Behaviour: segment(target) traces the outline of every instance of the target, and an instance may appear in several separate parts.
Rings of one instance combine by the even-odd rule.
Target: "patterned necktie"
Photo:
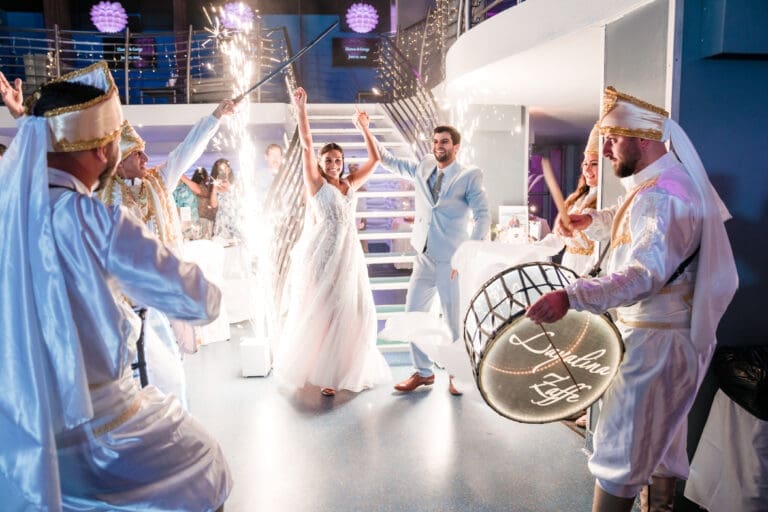
[[[437,169],[437,177],[432,188],[431,193],[432,191],[433,202],[437,203],[439,195],[444,174],[443,170]]]

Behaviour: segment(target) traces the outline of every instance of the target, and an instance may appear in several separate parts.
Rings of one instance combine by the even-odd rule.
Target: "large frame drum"
[[[464,321],[464,339],[478,387],[485,401],[498,413],[508,418],[525,423],[546,423],[568,418],[587,408],[602,395],[616,374],[624,352],[621,336],[609,316],[571,310],[559,321],[549,324],[536,324],[524,316],[526,309],[544,294],[561,289],[578,277],[572,270],[556,264],[539,262],[515,266],[501,272],[486,282],[471,301]]]

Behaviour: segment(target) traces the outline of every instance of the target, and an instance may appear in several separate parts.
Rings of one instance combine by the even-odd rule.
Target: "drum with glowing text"
[[[562,289],[578,277],[574,272],[560,265],[539,262],[515,266],[501,272],[486,282],[471,301],[466,314],[463,335],[477,385],[485,401],[502,416],[524,423],[545,423],[561,420],[575,415],[596,401],[608,387],[616,374],[624,352],[621,335],[609,316],[571,310],[559,321],[549,324],[536,324],[524,316],[527,308],[546,293]]]

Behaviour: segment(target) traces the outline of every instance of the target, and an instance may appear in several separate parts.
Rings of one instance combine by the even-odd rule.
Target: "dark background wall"
[[[684,24],[681,66],[679,121],[695,145],[714,184],[734,217],[726,224],[736,259],[740,280],[739,289],[719,328],[718,337],[720,345],[745,345],[768,344],[766,329],[762,321],[766,312],[765,294],[768,289],[768,244],[765,221],[768,216],[768,158],[765,153],[768,146],[768,56],[768,3],[743,0],[686,0],[684,10]]]
[[[765,291],[768,286],[768,272],[765,265],[768,246],[764,221],[768,215],[768,159],[764,154],[768,141],[768,35],[764,28],[768,22],[768,3],[745,0],[677,0],[683,3],[683,29],[680,62],[678,120],[696,147],[712,182],[734,217],[726,225],[737,264],[739,288],[718,329],[718,346],[764,345],[768,342],[762,320],[765,313]],[[689,455],[693,453],[707,418],[718,383],[712,367],[703,384],[689,417]],[[681,512],[698,510],[684,500]]]

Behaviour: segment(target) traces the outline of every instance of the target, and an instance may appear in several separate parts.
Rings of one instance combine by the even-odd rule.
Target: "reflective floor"
[[[342,392],[333,398],[322,397],[317,388],[308,388],[290,396],[277,389],[273,378],[240,377],[239,337],[248,334],[242,326],[232,325],[232,340],[208,345],[185,360],[191,413],[220,441],[234,475],[234,487],[226,506],[226,512],[383,511],[590,511],[593,481],[586,468],[582,437],[562,424],[524,425],[505,419],[479,401],[448,395],[446,374],[438,371],[435,385],[402,396],[387,385],[357,394]],[[411,373],[403,357],[391,357],[395,383]]]

